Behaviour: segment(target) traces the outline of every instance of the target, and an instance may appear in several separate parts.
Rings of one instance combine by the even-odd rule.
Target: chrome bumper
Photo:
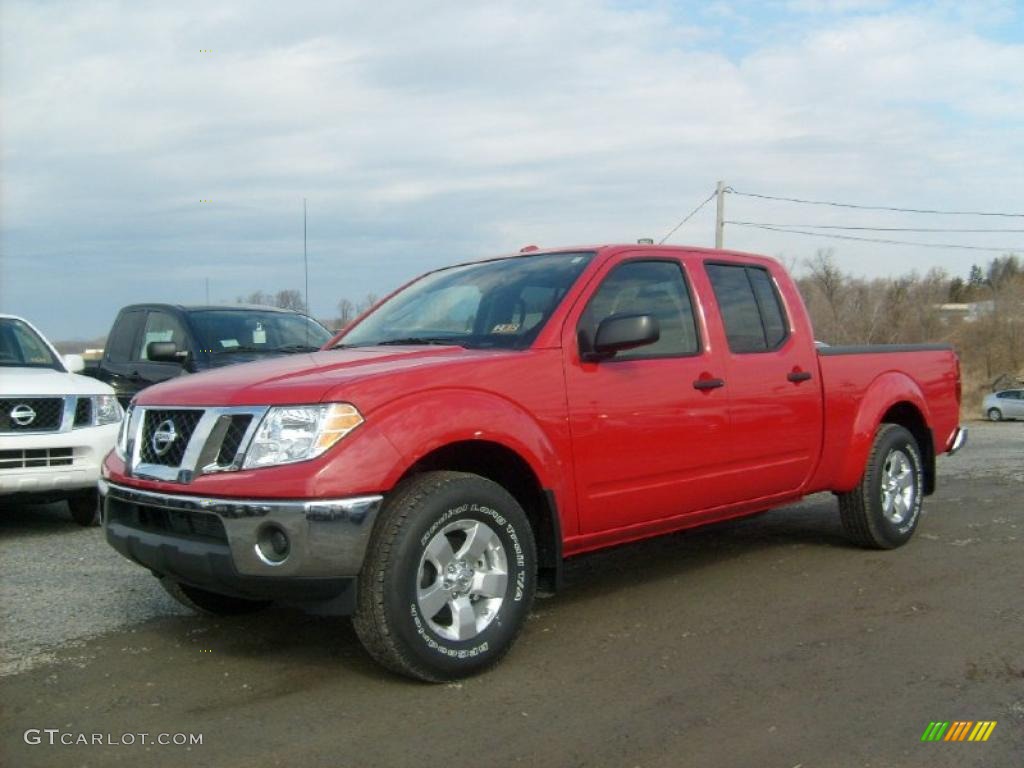
[[[968,440],[968,429],[964,427],[957,427],[954,433],[951,445],[948,451],[948,455],[953,455],[966,445]]]
[[[103,499],[103,524],[108,541],[135,539],[150,545],[158,541],[163,555],[175,550],[194,550],[197,536],[204,537],[203,546],[229,554],[235,571],[242,577],[328,578],[355,577],[360,571],[371,531],[383,500],[381,494],[325,500],[226,499],[143,491],[101,481],[100,492]],[[275,554],[269,547],[271,534],[287,538],[287,554],[275,562]],[[219,539],[220,529],[213,517],[223,526],[223,540]],[[155,513],[146,510],[164,510]]]

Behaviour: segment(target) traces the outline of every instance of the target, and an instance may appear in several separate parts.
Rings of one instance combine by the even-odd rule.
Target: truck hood
[[[0,396],[46,396],[69,395],[94,395],[113,394],[113,390],[109,385],[89,377],[58,371],[51,368],[17,367],[0,367]]]
[[[459,382],[459,373],[467,366],[478,366],[488,360],[503,359],[524,353],[504,350],[471,350],[453,346],[389,347],[330,350],[240,364],[182,377],[145,389],[136,399],[140,405],[222,406],[298,404],[351,399],[364,413],[376,406],[380,400],[417,388],[442,385],[447,381]],[[431,373],[429,384],[424,379]]]

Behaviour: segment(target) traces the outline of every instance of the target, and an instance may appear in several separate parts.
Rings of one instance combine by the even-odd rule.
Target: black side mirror
[[[180,353],[175,342],[171,341],[155,341],[147,344],[146,349],[146,353],[148,360],[156,362],[163,362],[184,363],[184,355]]]
[[[647,314],[612,316],[604,319],[598,327],[593,345],[593,351],[585,355],[585,359],[592,361],[610,358],[618,352],[652,344],[660,340],[660,324],[655,316]]]

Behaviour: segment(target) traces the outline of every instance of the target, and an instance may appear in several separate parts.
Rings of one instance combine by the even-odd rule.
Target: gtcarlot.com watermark
[[[44,729],[27,729],[23,736],[25,743],[31,745],[70,746],[121,746],[148,745],[191,747],[203,744],[203,733],[159,733],[153,734],[148,732],[100,733],[91,733],[68,731],[58,729],[46,728]]]

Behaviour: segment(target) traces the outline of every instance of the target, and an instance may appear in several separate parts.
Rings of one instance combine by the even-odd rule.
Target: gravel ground
[[[4,691],[0,707],[0,765],[96,765],[418,765],[436,762],[578,766],[899,766],[1020,766],[1024,748],[1024,497],[1024,423],[978,424],[964,453],[940,459],[938,493],[927,500],[920,530],[911,545],[892,552],[866,552],[846,545],[829,494],[766,515],[665,537],[574,559],[567,567],[565,592],[537,603],[523,636],[507,660],[489,674],[448,686],[422,686],[388,675],[367,659],[346,620],[312,617],[280,609],[233,620],[193,617],[170,600],[151,577],[107,547],[98,530],[82,530],[69,521],[62,505],[6,509],[0,523],[0,646]],[[77,733],[182,732],[206,734],[201,748],[26,746],[24,729],[49,727]],[[921,744],[920,735],[934,719],[996,720],[999,724],[987,744]]]

